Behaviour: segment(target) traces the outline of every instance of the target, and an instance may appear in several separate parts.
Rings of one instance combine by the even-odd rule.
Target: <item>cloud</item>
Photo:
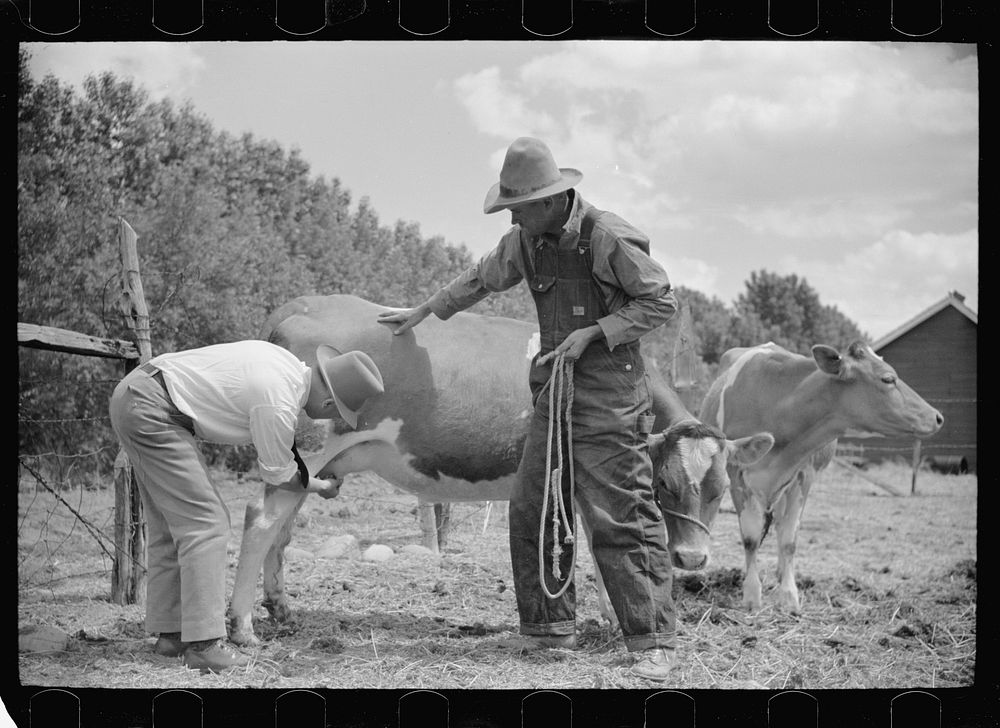
[[[720,272],[718,267],[699,259],[695,258],[665,254],[658,250],[654,243],[651,256],[664,266],[673,285],[680,286],[703,293],[709,297],[717,297],[725,301],[725,296],[719,285]]]
[[[477,131],[499,141],[490,166],[498,170],[507,143],[523,133],[539,136],[551,146],[559,164],[583,170],[582,194],[597,205],[617,212],[651,236],[654,250],[676,282],[728,300],[751,269],[761,268],[808,277],[826,303],[835,305],[875,335],[882,334],[957,287],[973,301],[978,271],[975,234],[950,232],[974,229],[977,223],[978,127],[978,63],[974,50],[936,43],[641,42],[589,41],[539,45],[540,53],[516,67],[469,71],[453,87]],[[798,257],[781,257],[790,248]]]
[[[486,134],[507,139],[523,135],[525,130],[531,130],[534,135],[546,135],[554,129],[554,124],[548,115],[532,109],[512,84],[503,80],[499,67],[489,67],[476,72],[462,76],[455,83],[455,87],[475,126]]]
[[[29,66],[33,76],[40,78],[51,73],[62,81],[79,88],[87,76],[109,71],[122,78],[132,78],[138,86],[144,87],[155,101],[168,96],[179,100],[184,98],[206,64],[194,45],[186,43],[148,42],[137,43],[121,42],[97,43],[30,43],[24,44],[31,56]]]
[[[890,201],[881,201],[878,205],[862,198],[846,200],[817,200],[793,206],[760,205],[756,206],[741,204],[731,208],[732,217],[754,233],[775,236],[794,241],[828,241],[832,239],[869,238],[879,235],[881,231],[899,222],[906,214],[904,210]]]
[[[664,213],[678,210],[689,199],[706,196],[767,207],[768,202],[866,196],[905,200],[947,197],[951,190],[936,183],[954,178],[953,167],[967,168],[977,157],[978,83],[974,56],[958,57],[953,47],[936,44],[810,43],[638,42],[594,41],[560,44],[505,74],[497,66],[461,76],[454,88],[477,130],[507,142],[523,133],[542,137],[573,166],[615,171],[615,177],[607,181],[609,203],[629,206],[642,197]],[[895,210],[874,215],[885,223],[893,223],[900,213]],[[933,161],[934,175],[925,168]]]
[[[875,242],[859,250],[847,253],[834,262],[818,258],[809,259],[797,256],[786,256],[777,264],[777,272],[784,274],[794,273],[807,279],[826,305],[835,305],[848,317],[871,329],[867,332],[877,338],[905,322],[953,290],[966,296],[965,304],[974,310],[978,310],[978,232],[973,229],[956,234],[934,233],[916,234],[901,230],[893,230]]]

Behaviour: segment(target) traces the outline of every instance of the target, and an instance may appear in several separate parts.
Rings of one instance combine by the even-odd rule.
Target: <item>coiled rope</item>
[[[574,394],[573,381],[573,360],[565,360],[565,353],[556,356],[550,378],[545,387],[549,388],[548,432],[546,462],[546,475],[540,519],[538,545],[539,575],[542,589],[548,598],[553,599],[560,597],[569,587],[575,567],[577,552],[575,545],[575,524],[568,513],[562,487],[563,461],[562,434],[562,410],[563,389],[567,390],[565,413],[567,452],[569,461],[570,505],[575,497],[575,483],[573,459],[572,408]],[[573,547],[569,573],[563,586],[555,593],[549,592],[545,577],[544,543],[550,496],[552,501],[552,512],[551,517],[553,541],[551,573],[557,581],[562,579],[560,564],[563,544]],[[557,449],[556,467],[552,468],[552,454],[553,446]],[[560,543],[560,525],[566,534]]]

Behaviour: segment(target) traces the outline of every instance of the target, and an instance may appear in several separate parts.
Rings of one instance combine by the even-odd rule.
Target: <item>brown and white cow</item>
[[[746,570],[743,586],[743,604],[753,610],[761,607],[761,583],[756,559],[759,547],[773,520],[778,535],[778,602],[797,614],[801,605],[794,574],[794,557],[801,514],[812,482],[833,458],[837,438],[848,433],[925,438],[935,434],[942,426],[944,417],[898,377],[894,369],[862,342],[854,342],[843,355],[829,345],[812,346],[812,358],[792,353],[773,343],[729,350],[721,358],[719,372],[700,407],[700,418],[719,427],[730,438],[764,429],[774,435],[775,445],[761,460],[749,465],[730,460],[731,494],[737,513],[745,556]]]
[[[419,503],[508,500],[532,409],[527,370],[538,347],[537,327],[526,322],[462,312],[444,323],[432,317],[406,334],[394,337],[387,325],[376,323],[377,314],[390,309],[349,295],[297,298],[275,311],[267,321],[261,336],[285,347],[308,362],[321,342],[343,351],[358,350],[369,354],[381,371],[386,391],[368,402],[359,414],[358,431],[329,435],[323,451],[302,454],[307,466],[317,477],[372,471],[394,485],[417,496]],[[680,568],[703,568],[704,560],[693,561],[685,545],[688,532],[703,529],[699,494],[726,489],[726,459],[747,462],[760,457],[772,443],[770,435],[753,433],[735,441],[725,439],[721,432],[698,423],[651,365],[649,371],[657,428],[663,428],[649,443],[667,524],[673,562]],[[279,622],[291,615],[283,589],[283,550],[289,541],[292,516],[303,504],[304,495],[270,488],[247,506],[243,538],[229,613],[230,638],[238,644],[255,644],[251,615],[258,576],[263,568],[264,605]],[[422,521],[426,546],[436,548],[432,517]]]

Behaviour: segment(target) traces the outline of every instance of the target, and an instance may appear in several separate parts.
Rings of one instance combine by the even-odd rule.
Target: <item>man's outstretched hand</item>
[[[381,312],[377,318],[377,322],[385,325],[400,324],[391,332],[396,336],[404,333],[417,325],[427,317],[431,312],[430,308],[426,304],[422,304],[414,308]]]

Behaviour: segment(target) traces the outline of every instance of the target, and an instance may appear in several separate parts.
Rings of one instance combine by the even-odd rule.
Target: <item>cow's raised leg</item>
[[[778,593],[779,604],[795,614],[800,613],[800,601],[795,579],[794,564],[797,535],[801,520],[801,516],[812,481],[812,475],[805,471],[799,471],[775,508],[775,525],[778,542],[778,552],[777,575],[779,580]]]
[[[306,494],[268,488],[264,494],[249,502],[246,507],[243,534],[233,590],[227,617],[230,641],[240,645],[258,645],[259,640],[254,633],[252,622],[252,614],[257,582],[264,562],[284,525],[288,523],[301,506]]]
[[[768,517],[763,503],[747,485],[742,472],[738,471],[732,474],[731,496],[737,513],[745,558],[745,570],[742,601],[743,606],[752,611],[760,608],[762,604],[762,589],[757,557],[760,546],[766,531]]]
[[[273,619],[279,622],[287,622],[291,616],[291,612],[284,589],[284,550],[291,540],[292,531],[295,521],[295,516],[305,502],[305,498],[301,498],[298,503],[284,519],[273,542],[267,552],[263,564],[263,591],[264,595],[262,603]]]

